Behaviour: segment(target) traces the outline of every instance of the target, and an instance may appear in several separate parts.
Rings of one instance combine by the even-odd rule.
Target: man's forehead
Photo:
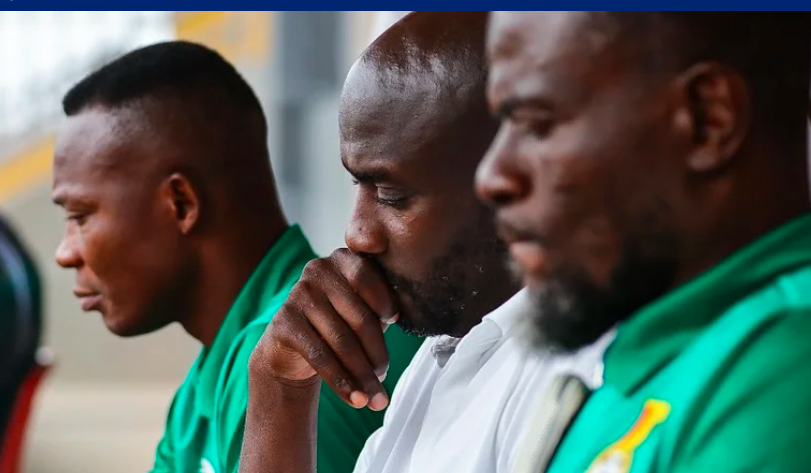
[[[430,146],[435,139],[437,131],[444,127],[447,112],[443,110],[435,87],[426,82],[423,74],[376,71],[369,67],[360,68],[356,66],[347,81],[341,101],[341,146],[346,158],[353,160],[362,156],[365,163],[370,158],[389,161],[402,161],[416,150]]]
[[[488,42],[488,54],[491,65],[488,92],[491,98],[518,100],[534,98],[542,91],[553,92],[557,98],[580,96],[600,83],[601,78],[610,71],[605,67],[616,55],[608,50],[612,38],[609,33],[601,29],[592,27],[589,12],[497,12],[493,17]]]
[[[370,125],[378,119],[383,119],[383,125],[402,120],[418,118],[436,114],[441,110],[436,106],[431,106],[431,99],[438,99],[441,93],[438,80],[430,76],[437,75],[428,71],[408,68],[404,69],[388,68],[362,61],[354,65],[347,78],[341,98],[341,122],[349,121],[351,125],[366,124]]]
[[[587,26],[589,12],[541,12],[493,12],[488,32],[487,47],[490,60],[501,58],[511,58],[517,55],[528,55],[542,57],[553,55],[561,48],[568,50],[579,49],[579,46],[592,46],[596,39]]]
[[[142,162],[150,154],[141,152],[147,141],[144,128],[132,113],[122,110],[112,110],[100,107],[91,107],[67,118],[62,125],[55,144],[54,167],[54,186],[79,182],[91,182],[92,179],[109,177],[109,172],[123,169],[132,170],[133,164]]]

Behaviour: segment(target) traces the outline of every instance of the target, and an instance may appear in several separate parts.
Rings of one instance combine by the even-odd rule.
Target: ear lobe
[[[199,219],[200,205],[200,199],[198,194],[187,177],[179,173],[174,173],[167,180],[167,186],[169,202],[180,232],[184,234],[189,234]]]
[[[680,77],[686,100],[685,113],[680,115],[679,125],[685,125],[684,121],[689,122],[693,148],[687,163],[690,169],[696,172],[709,172],[714,171],[728,164],[736,155],[748,131],[751,111],[748,89],[744,80],[737,72],[721,64],[713,63],[700,63],[687,70]]]

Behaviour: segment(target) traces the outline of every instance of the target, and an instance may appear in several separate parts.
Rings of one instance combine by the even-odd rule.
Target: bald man
[[[252,355],[251,392],[242,469],[243,473],[309,473],[315,471],[314,456],[319,391],[322,379],[346,402],[358,408],[383,409],[390,399],[381,383],[389,362],[381,326],[395,323],[410,332],[431,336],[415,357],[395,390],[383,427],[368,442],[354,471],[382,473],[509,472],[514,460],[514,447],[523,431],[525,414],[553,373],[566,369],[592,378],[601,352],[599,345],[574,356],[557,359],[524,350],[521,320],[528,318],[532,305],[507,272],[505,250],[497,238],[491,211],[477,201],[472,187],[475,169],[496,131],[485,105],[484,12],[414,12],[395,25],[363,53],[350,72],[341,98],[340,125],[343,164],[358,182],[358,194],[346,237],[347,249],[310,264]]]
[[[67,213],[67,231],[55,257],[61,266],[76,270],[76,294],[84,311],[99,311],[109,330],[124,337],[148,333],[175,322],[203,344],[203,350],[174,399],[152,471],[163,473],[234,473],[237,469],[247,402],[247,364],[252,349],[309,260],[315,256],[299,226],[288,224],[278,203],[266,142],[268,130],[259,100],[234,68],[216,53],[200,45],[183,42],[167,42],[136,50],[110,63],[77,84],[64,98],[63,107],[68,117],[57,141],[54,167],[53,198]],[[382,423],[382,413],[355,410],[340,403],[325,403],[321,413],[322,454],[331,460],[321,471],[340,473],[350,472],[367,436]],[[391,381],[390,389],[422,341],[392,330],[386,336],[392,347]]]

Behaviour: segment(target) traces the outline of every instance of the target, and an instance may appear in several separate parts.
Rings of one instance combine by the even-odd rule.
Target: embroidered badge
[[[632,427],[619,440],[602,451],[594,460],[586,473],[627,473],[630,469],[633,453],[648,436],[653,429],[667,418],[670,412],[670,405],[666,402],[658,400],[648,400],[644,405],[641,413]]]

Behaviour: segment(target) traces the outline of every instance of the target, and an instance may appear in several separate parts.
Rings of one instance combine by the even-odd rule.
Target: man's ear
[[[743,78],[735,71],[721,64],[715,63],[701,63],[693,66],[679,76],[677,83],[681,90],[682,103],[676,121],[679,131],[690,138],[693,146],[686,163],[691,171],[699,173],[712,172],[724,167],[737,153],[748,131],[751,117],[751,102],[747,86]]]
[[[165,200],[176,222],[179,231],[185,235],[190,234],[192,230],[199,220],[200,212],[200,197],[199,193],[192,184],[188,177],[180,173],[174,173],[165,180],[162,186],[162,196]]]

